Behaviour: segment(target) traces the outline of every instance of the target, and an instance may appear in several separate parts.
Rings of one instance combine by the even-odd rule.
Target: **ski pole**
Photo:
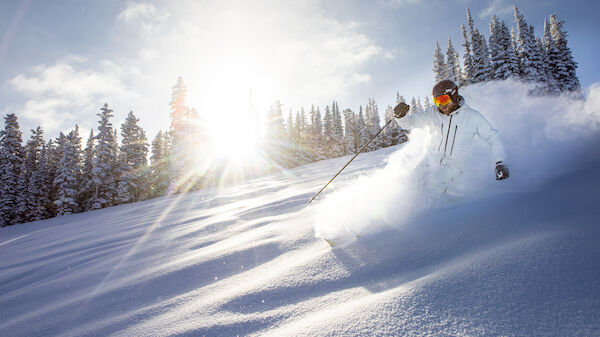
[[[393,118],[392,118],[370,139],[368,143],[363,146],[360,150],[360,151],[355,154],[342,169],[337,172],[330,181],[310,199],[308,203],[309,204],[331,183],[355,158],[363,151],[364,151],[369,144],[393,121]]]

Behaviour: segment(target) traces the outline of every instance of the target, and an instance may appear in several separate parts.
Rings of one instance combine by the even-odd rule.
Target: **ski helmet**
[[[453,81],[449,80],[443,80],[437,83],[436,83],[432,90],[432,97],[436,97],[448,94],[453,102],[458,102],[458,87]]]

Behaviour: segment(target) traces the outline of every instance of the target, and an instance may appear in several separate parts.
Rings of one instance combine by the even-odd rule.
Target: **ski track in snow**
[[[373,231],[352,242],[343,243],[332,249],[315,235],[316,211],[333,194],[342,193],[361,177],[385,170],[390,155],[405,145],[361,154],[314,203],[306,205],[309,199],[350,157],[327,160],[251,181],[241,185],[195,192],[9,227],[0,229],[0,336],[348,336],[455,335],[552,336],[598,336],[600,329],[600,287],[596,286],[600,273],[600,209],[599,151],[589,152],[585,160],[527,187],[516,176],[497,186],[494,192],[468,196]]]

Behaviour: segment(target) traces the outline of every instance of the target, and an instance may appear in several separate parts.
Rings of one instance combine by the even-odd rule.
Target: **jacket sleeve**
[[[428,115],[429,111],[423,111],[416,113],[412,112],[408,114],[402,118],[396,118],[396,122],[401,128],[405,129],[409,129],[421,127],[428,125]]]
[[[476,123],[476,131],[478,136],[485,141],[490,144],[493,157],[495,162],[504,161],[506,156],[503,145],[500,140],[498,136],[498,132],[486,118],[479,113],[475,121]]]

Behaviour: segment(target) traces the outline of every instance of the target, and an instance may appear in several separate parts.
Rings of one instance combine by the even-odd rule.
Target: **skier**
[[[497,135],[497,131],[483,115],[467,105],[464,98],[458,94],[458,87],[452,80],[442,80],[433,87],[432,94],[435,105],[423,112],[407,114],[409,106],[403,102],[398,104],[394,109],[394,115],[398,124],[403,128],[408,129],[418,127],[429,127],[432,137],[432,147],[426,166],[431,171],[427,181],[437,193],[456,194],[452,192],[453,183],[459,176],[463,174],[466,157],[470,152],[474,136],[479,137],[490,144],[492,153],[495,163],[496,180],[502,180],[509,177],[509,170],[504,164],[505,155],[503,147]]]

